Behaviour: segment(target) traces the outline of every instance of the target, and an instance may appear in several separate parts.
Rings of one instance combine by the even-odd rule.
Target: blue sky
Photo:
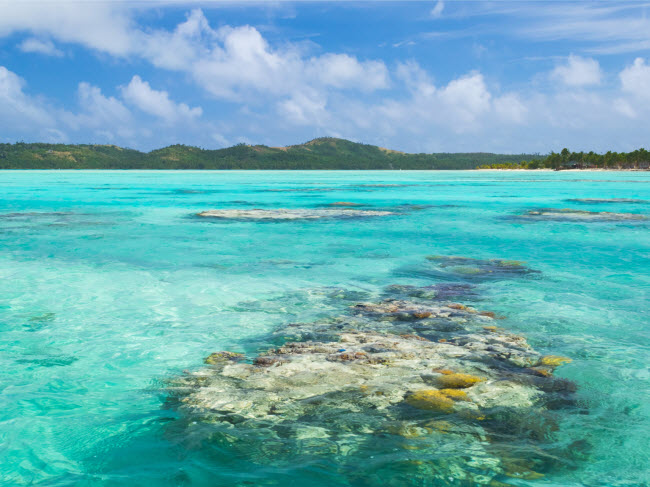
[[[650,145],[650,4],[639,2],[480,1],[386,2],[297,2],[81,1],[0,2],[0,142],[33,141],[113,144],[145,150],[181,143],[216,149],[241,142],[277,146],[300,143],[319,136],[335,136],[410,152],[549,152],[566,146],[575,150],[625,151]]]

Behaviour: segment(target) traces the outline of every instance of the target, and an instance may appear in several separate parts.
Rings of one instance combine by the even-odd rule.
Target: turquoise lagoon
[[[332,298],[327,289],[340,288],[374,299],[390,284],[435,285],[435,278],[415,271],[430,254],[521,260],[542,273],[533,278],[495,280],[478,284],[480,307],[506,317],[498,325],[525,336],[540,353],[573,358],[555,373],[576,383],[578,408],[559,413],[559,427],[546,440],[553,446],[582,445],[580,456],[538,478],[504,478],[507,486],[650,486],[649,318],[650,308],[650,221],[590,221],[525,220],[517,216],[537,207],[650,214],[650,174],[625,172],[326,172],[3,171],[0,183],[0,485],[83,486],[406,485],[392,476],[416,453],[394,447],[390,439],[379,438],[373,448],[355,453],[353,473],[335,454],[296,458],[295,463],[263,461],[205,441],[185,437],[176,411],[167,405],[164,381],[203,366],[203,358],[217,350],[232,350],[255,354],[280,325],[344,312],[351,302]],[[395,215],[363,219],[270,222],[201,220],[193,214],[214,208],[319,208],[338,201],[355,202],[373,208],[404,210]],[[567,200],[575,198],[627,198],[647,201],[592,204]],[[443,485],[419,480],[411,485]],[[437,451],[431,451],[429,461],[437,462]]]

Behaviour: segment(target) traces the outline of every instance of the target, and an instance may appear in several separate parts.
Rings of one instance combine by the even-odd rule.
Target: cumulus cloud
[[[338,88],[350,88],[365,91],[372,91],[389,87],[388,71],[384,63],[380,61],[372,61],[360,62],[355,58],[346,54],[333,54],[329,53],[322,56],[310,59],[305,65],[305,76],[313,83],[320,83]]]
[[[494,99],[493,105],[495,113],[501,121],[510,122],[519,124],[524,123],[528,112],[528,109],[518,94],[510,93]]]
[[[131,34],[135,40],[132,54],[147,60],[157,67],[171,70],[190,71],[197,61],[209,55],[213,46],[217,40],[218,33],[211,28],[201,9],[194,9],[187,16],[186,20],[178,25],[172,32],[160,29],[146,32],[139,30],[133,30]]]
[[[70,111],[63,111],[58,116],[60,125],[64,125],[74,132],[90,130],[96,136],[104,140],[114,141],[119,136],[123,142],[132,141],[136,131],[132,114],[120,100],[112,96],[104,95],[99,87],[86,82],[80,82],[77,89],[78,110],[74,112]]]
[[[553,78],[559,80],[566,85],[577,87],[600,84],[602,75],[600,65],[595,59],[589,58],[585,58],[571,54],[568,58],[566,63],[558,66],[554,69],[551,75]]]
[[[633,63],[633,64],[625,68],[619,75],[623,91],[639,98],[650,100],[650,65],[646,63],[643,58],[636,58]]]
[[[215,34],[217,42],[201,56],[197,56],[187,68],[197,83],[215,97],[232,100],[239,100],[260,94],[282,95],[291,96],[294,92],[306,89],[324,89],[328,88],[356,90],[369,92],[389,87],[388,71],[383,61],[361,61],[349,55],[329,53],[314,57],[304,57],[297,47],[289,45],[282,48],[272,48],[257,29],[248,25],[240,27],[221,27]]]
[[[43,40],[35,38],[29,38],[22,41],[18,46],[21,51],[27,53],[37,53],[57,57],[61,57],[65,54],[57,48],[51,40]]]
[[[307,92],[296,93],[289,98],[279,102],[278,106],[280,114],[285,117],[288,121],[299,124],[309,124],[313,126],[323,126],[325,121],[328,117],[328,113],[326,107],[326,99],[321,95],[315,92],[308,93]]]
[[[456,120],[458,130],[462,130],[466,127],[474,123],[478,117],[490,109],[490,103],[491,95],[487,88],[483,76],[479,73],[473,73],[452,81],[440,91],[439,96],[450,116]]]
[[[25,84],[22,78],[13,72],[0,65],[0,108],[0,125],[6,129],[30,129],[52,125],[54,121],[48,110],[41,101],[32,97],[25,93],[23,89]]]
[[[74,43],[118,57],[141,58],[158,68],[183,72],[214,97],[237,101],[263,94],[292,96],[294,92],[309,88],[353,90],[368,92],[386,88],[390,85],[388,70],[381,60],[360,60],[348,54],[327,53],[321,56],[307,56],[298,46],[289,44],[273,48],[257,29],[251,26],[224,26],[214,30],[200,9],[191,10],[184,21],[171,30],[159,29],[141,29],[134,22],[125,4],[114,4],[99,2],[74,4],[45,2],[36,11],[25,3],[17,3],[3,9],[3,15],[0,19],[0,36],[15,32],[30,32],[34,35]],[[26,49],[55,52],[52,42],[30,40],[23,43]]]
[[[77,88],[78,107],[62,109],[40,97],[28,94],[19,76],[0,67],[0,126],[39,130],[51,139],[64,137],[66,132],[94,135],[123,144],[144,145],[174,139],[183,142],[197,141],[195,133],[203,133],[208,144],[227,144],[241,138],[278,143],[277,136],[286,137],[290,125],[292,137],[332,134],[409,150],[545,150],[572,144],[572,140],[594,141],[606,148],[621,146],[619,140],[646,137],[643,124],[628,124],[630,117],[641,119],[649,112],[650,63],[640,57],[619,73],[620,86],[614,87],[602,83],[603,75],[598,60],[572,55],[543,77],[558,81],[548,90],[539,93],[532,84],[511,92],[489,82],[479,70],[434,83],[434,75],[412,60],[389,66],[380,59],[365,59],[343,52],[314,53],[301,44],[271,42],[253,26],[211,26],[200,8],[188,12],[186,19],[172,28],[146,28],[136,23],[133,8],[123,2],[83,2],[74,4],[44,0],[38,8],[20,1],[4,7],[0,21],[0,36],[15,34],[27,36],[17,47],[24,51],[58,56],[60,43],[74,43],[109,56],[177,73],[211,97],[224,102],[219,106],[228,112],[228,124],[212,120],[199,108],[176,101],[163,87],[154,87],[137,75],[118,88],[81,83]],[[161,120],[148,143],[142,140],[150,135],[142,127],[152,123],[145,113]],[[441,15],[445,7],[442,1],[433,6],[431,16]],[[589,120],[574,114],[589,112]]]
[[[124,7],[106,2],[60,2],[47,0],[36,4],[29,2],[3,2],[2,7],[2,15],[0,15],[0,37],[19,32],[28,32],[40,37],[51,38],[66,42],[81,44],[89,48],[114,55],[126,55],[136,47],[137,33],[128,11]]]
[[[78,87],[78,95],[81,107],[88,117],[85,121],[95,126],[99,126],[107,122],[120,122],[125,123],[131,120],[131,113],[124,105],[121,101],[114,97],[104,95],[99,87],[90,84],[86,82],[81,82]]]
[[[456,133],[461,133],[474,130],[482,116],[489,112],[492,108],[491,100],[492,96],[488,89],[482,74],[478,72],[472,72],[452,80],[448,84],[436,87],[430,77],[416,62],[411,61],[398,65],[396,75],[404,84],[410,94],[409,98],[386,100],[376,109],[382,115],[376,115],[395,119],[396,123],[409,124],[419,130],[427,126],[441,126]]]
[[[196,107],[190,108],[186,103],[176,103],[169,99],[169,94],[165,91],[160,91],[152,89],[148,82],[144,81],[137,75],[131,79],[130,83],[126,86],[121,87],[121,93],[124,100],[140,109],[144,112],[162,119],[169,123],[181,120],[189,120],[197,118],[202,115],[202,107]]]

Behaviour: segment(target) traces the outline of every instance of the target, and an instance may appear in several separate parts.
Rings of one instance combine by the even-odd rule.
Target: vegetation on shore
[[[558,170],[565,169],[590,169],[594,168],[623,170],[624,169],[650,169],[650,152],[642,148],[628,153],[620,153],[609,151],[605,154],[578,152],[571,152],[565,148],[559,153],[552,152],[544,158],[538,158],[517,162],[503,161],[496,163],[481,165],[478,169],[554,169]]]
[[[604,154],[575,152],[564,149],[559,153],[552,152],[546,156],[530,154],[458,153],[406,153],[335,138],[326,137],[312,140],[303,144],[285,147],[240,144],[224,149],[210,150],[178,144],[155,150],[148,153],[112,145],[28,143],[0,144],[0,169],[243,169],[364,170],[373,169],[377,170],[486,169],[584,169],[593,168],[616,169],[650,169],[650,152],[642,148],[629,153],[608,152]]]
[[[274,147],[240,144],[232,147],[216,150],[209,150],[183,145],[173,145],[146,153],[110,145],[78,145],[31,143],[0,144],[0,169],[351,169],[470,169],[504,162],[516,164],[523,159],[534,159],[542,157],[529,154],[503,155],[488,153],[456,153],[410,154],[334,138],[319,138],[303,144],[286,147]]]

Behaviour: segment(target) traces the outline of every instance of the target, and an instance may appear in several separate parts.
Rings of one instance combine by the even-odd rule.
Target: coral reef
[[[427,257],[428,264],[409,266],[399,269],[398,274],[410,277],[418,277],[455,282],[454,286],[458,286],[457,281],[477,282],[504,279],[509,279],[517,277],[534,276],[540,272],[527,267],[524,262],[512,260],[496,259],[479,259],[457,256],[432,255]]]
[[[559,209],[555,208],[540,208],[542,209],[529,210],[520,217],[529,220],[543,220],[566,221],[592,222],[605,221],[630,221],[647,220],[646,216],[640,214],[630,213],[600,212],[563,208]]]
[[[539,479],[554,457],[540,447],[556,427],[550,416],[552,409],[571,406],[575,385],[552,374],[555,368],[571,360],[561,356],[542,356],[528,345],[525,338],[495,326],[493,315],[453,301],[440,300],[436,290],[472,289],[461,283],[460,288],[393,286],[386,289],[396,291],[396,298],[350,305],[346,314],[308,323],[291,323],[277,330],[272,339],[278,345],[265,349],[253,357],[230,352],[216,352],[204,360],[209,365],[168,381],[169,402],[185,419],[176,424],[191,441],[213,441],[257,462],[294,462],[298,456],[307,458],[333,456],[337,464],[355,466],[361,453],[383,447],[404,452],[391,468],[404,472],[406,485],[507,485],[508,478]],[[444,266],[468,262],[480,270],[522,275],[532,272],[517,262],[436,257],[432,260]],[[523,456],[515,456],[503,439],[518,428],[528,432],[517,440],[526,442]]]

